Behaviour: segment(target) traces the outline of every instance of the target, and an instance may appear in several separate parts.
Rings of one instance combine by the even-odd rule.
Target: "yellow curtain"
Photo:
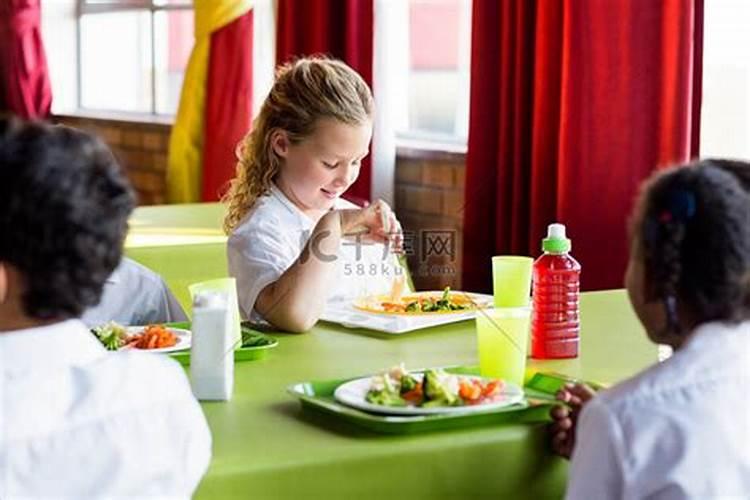
[[[195,43],[186,70],[177,115],[170,135],[167,171],[167,197],[170,203],[187,203],[200,201],[202,173],[202,156],[205,124],[204,119],[205,90],[210,49],[210,37],[213,32],[227,25],[249,11],[252,6],[252,0],[194,0],[194,29]]]

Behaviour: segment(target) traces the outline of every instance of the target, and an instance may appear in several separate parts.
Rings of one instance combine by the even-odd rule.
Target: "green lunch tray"
[[[534,389],[535,391],[554,396],[565,384],[570,383],[583,382],[595,391],[599,391],[607,388],[607,385],[598,382],[588,381],[581,381],[563,374],[552,372],[537,372],[532,377],[525,385],[525,390]]]
[[[377,433],[394,434],[408,434],[420,432],[489,425],[550,422],[549,411],[551,407],[561,403],[554,401],[554,392],[550,393],[527,386],[523,389],[526,397],[523,402],[515,405],[484,412],[460,414],[402,416],[373,414],[344,405],[335,400],[333,395],[336,388],[341,384],[355,378],[304,382],[291,385],[286,389],[289,394],[299,399],[304,410],[331,416]],[[444,369],[450,373],[470,375],[479,375],[479,367],[449,367]]]
[[[265,335],[274,342],[269,344],[260,346],[242,347],[235,349],[234,354],[234,358],[235,362],[242,361],[257,360],[265,357],[270,350],[278,347],[278,340],[272,337]],[[187,367],[190,363],[190,350],[172,352],[168,355],[177,361],[182,365]],[[190,329],[190,322],[174,322],[166,325],[176,328]],[[243,333],[262,333],[252,329],[242,326]]]

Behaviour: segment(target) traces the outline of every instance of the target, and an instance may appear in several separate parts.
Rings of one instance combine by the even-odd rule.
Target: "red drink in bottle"
[[[543,239],[542,248],[545,253],[534,262],[532,279],[533,283],[531,338],[531,357],[538,359],[563,358],[573,358],[578,356],[580,324],[579,315],[580,264],[570,255],[571,241],[566,237],[564,224],[549,224],[547,238]]]

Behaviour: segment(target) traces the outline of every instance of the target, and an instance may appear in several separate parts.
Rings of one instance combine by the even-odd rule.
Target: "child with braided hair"
[[[660,171],[645,183],[630,226],[631,254],[625,279],[630,301],[650,340],[673,347],[673,357],[598,395],[582,384],[567,385],[557,396],[569,405],[552,410],[553,448],[559,454],[572,459],[567,494],[567,498],[747,498],[750,493],[750,406],[746,392],[750,382],[750,163],[724,160],[703,160],[683,167]]]

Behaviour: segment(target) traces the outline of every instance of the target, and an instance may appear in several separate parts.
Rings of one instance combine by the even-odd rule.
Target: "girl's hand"
[[[400,253],[402,251],[403,235],[401,226],[389,205],[382,200],[378,201],[361,209],[340,210],[342,233],[346,236],[356,236],[366,243],[380,243],[393,246],[394,252]]]
[[[575,434],[578,417],[583,407],[596,393],[591,388],[583,384],[575,383],[577,384],[567,384],[555,395],[557,399],[567,404],[569,406],[556,406],[549,412],[553,420],[551,425],[552,435],[552,447],[554,452],[563,457],[570,459],[575,445]]]

